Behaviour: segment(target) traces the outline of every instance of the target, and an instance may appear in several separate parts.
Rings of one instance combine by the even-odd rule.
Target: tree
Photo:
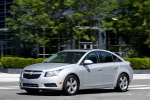
[[[114,8],[115,17],[118,20],[112,21],[114,20],[109,20],[108,21],[109,17],[107,17],[105,24],[102,24],[108,27],[118,34],[119,36],[124,37],[124,38],[127,42],[126,43],[131,46],[134,51],[138,53],[138,56],[150,56],[150,54],[149,52],[145,52],[145,50],[148,51],[150,50],[148,47],[149,44],[150,46],[149,37],[148,39],[150,32],[150,23],[149,25],[150,17],[150,1],[148,0],[119,0],[118,2],[118,6],[115,10]]]
[[[62,30],[62,26],[66,26],[63,28],[67,28],[68,25],[64,25],[68,23],[65,22],[65,15],[63,15],[64,10],[67,9],[63,4],[62,0],[39,0],[15,0],[14,3],[14,5],[12,5],[12,8],[10,12],[13,16],[14,14],[14,18],[8,18],[6,19],[11,30],[17,31],[16,32],[15,38],[20,39],[23,46],[23,48],[30,48],[28,49],[34,48],[34,45],[40,45],[44,46],[51,47],[52,44],[55,45],[57,45],[57,39],[51,39],[53,38],[57,38],[58,31]],[[63,30],[62,34],[64,32]],[[52,41],[53,43],[51,43]],[[21,34],[18,34],[19,33]]]
[[[92,30],[93,24],[91,23],[94,18],[98,18],[98,19],[102,20],[108,15],[110,15],[109,10],[111,10],[116,4],[115,0],[110,2],[110,0],[58,0],[15,0],[10,12],[15,17],[13,18],[7,18],[8,25],[11,29],[15,31],[16,33],[17,38],[21,39],[22,43],[24,43],[24,47],[29,46],[33,47],[32,46],[36,44],[43,45],[50,47],[54,45],[60,44],[59,45],[67,43],[69,39],[73,38],[77,39],[82,37],[83,38],[87,40],[92,40],[93,42],[95,38],[94,33],[89,36],[86,33],[87,30],[93,32]],[[83,27],[82,29],[76,26],[84,26],[84,24],[88,24],[89,28],[85,28]],[[17,33],[20,32],[20,34]]]

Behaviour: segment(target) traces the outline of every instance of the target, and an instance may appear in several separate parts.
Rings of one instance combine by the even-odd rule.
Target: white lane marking
[[[150,85],[130,85],[129,87],[131,88],[138,87],[149,87]]]
[[[141,79],[150,79],[150,74],[134,74],[133,77],[134,80]]]
[[[7,86],[1,87],[0,85],[0,90],[4,90],[9,89],[7,90],[12,89],[20,89],[19,86]]]
[[[0,82],[19,82],[19,78],[0,78]]]
[[[135,88],[128,88],[131,89],[136,89],[140,90],[145,89],[150,89],[150,87],[138,87],[140,88],[137,87]]]
[[[139,89],[137,90],[146,89],[150,89],[150,85],[133,85],[129,86],[129,89]]]

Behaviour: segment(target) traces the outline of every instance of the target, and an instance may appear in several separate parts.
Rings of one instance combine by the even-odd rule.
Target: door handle
[[[102,69],[103,68],[98,68],[98,71],[101,71]]]
[[[118,69],[118,66],[115,66],[114,69]]]

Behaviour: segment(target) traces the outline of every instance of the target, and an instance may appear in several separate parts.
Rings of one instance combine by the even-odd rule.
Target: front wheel
[[[70,75],[65,79],[64,83],[63,90],[65,93],[65,94],[70,95],[75,95],[77,92],[79,88],[79,82],[76,76],[74,75]]]
[[[117,86],[115,88],[117,91],[122,92],[126,92],[128,88],[129,82],[129,80],[126,74],[122,73],[118,78],[117,82]]]

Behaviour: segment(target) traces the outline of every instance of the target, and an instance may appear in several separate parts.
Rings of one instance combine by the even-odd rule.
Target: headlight
[[[51,71],[45,73],[45,77],[57,76],[62,69],[59,70]]]

